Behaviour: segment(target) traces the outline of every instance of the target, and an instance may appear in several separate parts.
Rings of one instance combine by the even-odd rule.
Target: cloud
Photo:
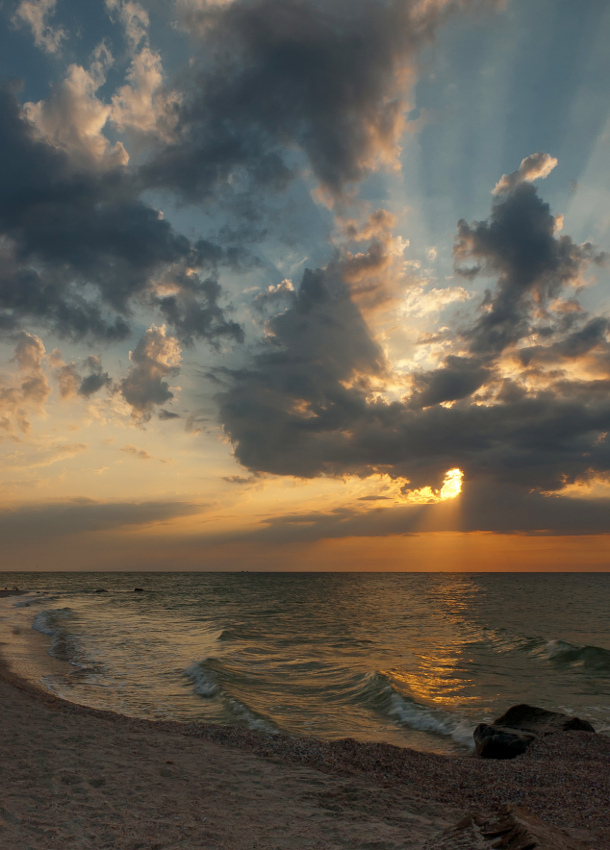
[[[509,193],[517,186],[524,182],[531,182],[538,179],[547,177],[558,164],[558,160],[546,153],[540,152],[531,155],[523,159],[518,170],[508,175],[504,174],[494,188],[492,194],[496,195]]]
[[[111,113],[111,108],[96,97],[96,93],[106,81],[106,72],[113,62],[113,58],[103,42],[96,48],[89,71],[77,64],[71,64],[63,81],[51,91],[50,97],[37,103],[27,102],[23,107],[25,116],[37,129],[42,137],[69,154],[73,166],[113,168],[126,165],[129,158],[123,144],[119,141],[112,146],[102,131]]]
[[[204,279],[193,273],[185,275],[175,274],[171,286],[160,285],[151,297],[152,301],[162,314],[165,320],[175,329],[181,340],[188,345],[198,338],[206,339],[214,346],[218,346],[220,339],[241,343],[244,339],[244,332],[239,324],[229,319],[219,304],[222,293],[221,286],[213,276]]]
[[[298,288],[292,295],[289,308],[270,320],[264,350],[255,357],[253,368],[228,374],[232,387],[220,396],[220,415],[226,431],[233,441],[237,459],[254,471],[311,476],[333,468],[334,443],[347,439],[346,434],[366,411],[366,383],[349,388],[345,386],[357,373],[367,376],[383,374],[385,363],[381,349],[371,338],[360,312],[351,299],[337,267],[332,266],[325,270],[306,270]]]
[[[38,470],[72,458],[88,451],[88,445],[83,443],[59,443],[55,441],[50,442],[43,440],[31,440],[28,444],[27,455],[22,451],[16,451],[11,455],[4,455],[3,462],[7,468],[16,468],[20,470]]]
[[[158,418],[165,421],[170,420],[177,419],[181,418],[180,414],[175,412],[164,409],[159,411]]]
[[[130,354],[130,359],[133,365],[127,376],[121,383],[120,388],[124,399],[132,408],[132,417],[139,422],[149,421],[156,406],[164,404],[174,397],[165,378],[177,376],[181,360],[181,349],[177,339],[167,334],[165,324],[159,327],[152,325],[145,333],[134,350]]]
[[[590,262],[602,263],[603,257],[591,243],[576,244],[570,236],[556,236],[555,221],[548,205],[539,198],[535,188],[530,183],[519,183],[509,192],[503,194],[494,201],[490,220],[469,225],[462,219],[458,224],[458,234],[454,251],[457,273],[471,279],[482,273],[497,276],[498,282],[495,291],[486,295],[479,320],[466,333],[472,353],[499,354],[502,350],[529,335],[536,320],[543,321],[551,301],[556,298],[568,287],[578,286]]]
[[[85,367],[89,370],[89,374],[82,377],[78,390],[78,394],[87,398],[94,394],[102,388],[111,386],[112,382],[108,373],[103,371],[102,366],[101,359],[94,355],[89,355],[86,360]]]
[[[181,3],[178,7],[184,26],[200,47],[183,92],[175,143],[162,150],[143,172],[153,185],[175,188],[191,200],[206,197],[246,177],[245,192],[254,184],[274,190],[284,187],[294,171],[294,150],[300,150],[316,180],[327,194],[338,199],[379,166],[398,169],[401,139],[407,123],[408,96],[415,74],[418,51],[431,42],[440,24],[453,12],[498,4],[448,0],[431,4],[405,0],[374,2],[359,0],[321,4],[312,0],[235,0],[231,3]]]
[[[13,23],[18,26],[27,25],[31,29],[36,46],[51,54],[56,54],[67,34],[62,27],[53,28],[48,22],[48,18],[53,16],[58,0],[21,0],[13,17]]]
[[[177,120],[178,94],[164,89],[163,69],[160,55],[145,46],[133,59],[127,74],[127,83],[119,88],[112,98],[112,107],[109,113],[110,119],[119,131],[135,132],[144,136],[155,136],[166,141],[171,141]]]
[[[451,304],[468,301],[473,297],[473,293],[461,286],[455,287],[447,286],[443,288],[430,287],[425,283],[411,287],[405,294],[402,306],[402,311],[406,317],[412,318],[426,316],[439,312]]]
[[[44,404],[52,391],[43,368],[43,361],[45,357],[45,349],[41,339],[37,336],[26,332],[20,332],[17,336],[17,342],[14,352],[14,359],[18,365],[18,373],[9,384],[0,385],[0,429],[12,433],[16,428],[27,435],[31,431],[31,415],[45,416]]]
[[[489,482],[480,482],[465,489],[460,498],[460,512],[457,518],[453,505],[445,502],[404,506],[355,507],[348,505],[331,510],[297,514],[284,514],[267,517],[255,528],[238,535],[213,535],[209,542],[234,542],[238,540],[271,544],[308,543],[326,539],[370,537],[403,536],[425,532],[493,532],[506,534],[553,535],[585,535],[610,533],[610,518],[607,499],[548,498],[538,493],[524,493],[521,488],[495,486]]]
[[[445,360],[441,368],[419,373],[415,373],[412,377],[413,383],[413,392],[410,401],[413,406],[424,408],[447,402],[452,402],[468,397],[485,384],[490,377],[490,372],[479,359],[449,355]]]
[[[116,13],[124,26],[126,35],[129,45],[132,50],[136,50],[142,41],[146,41],[148,37],[148,31],[150,22],[148,13],[140,4],[131,0],[105,0],[106,9],[111,13]]]
[[[150,47],[148,32],[150,23],[148,13],[141,5],[130,0],[106,0],[106,7],[112,17],[116,14],[124,27],[131,57],[131,63],[127,72],[127,82],[112,95],[108,118],[120,132],[126,132],[139,145],[149,137],[166,141],[171,139],[177,118],[176,111],[180,98],[177,93],[165,88],[161,55]]]
[[[487,293],[469,321],[465,316],[459,334],[445,339],[449,349],[434,368],[412,372],[410,391],[404,374],[396,376],[375,340],[343,277],[344,267],[340,259],[317,271],[307,270],[294,293],[283,292],[283,311],[269,318],[264,345],[243,370],[225,371],[226,388],[219,396],[221,422],[233,445],[236,459],[251,471],[303,477],[383,474],[409,482],[409,490],[438,489],[448,468],[465,471],[465,492],[486,479],[499,495],[504,486],[538,494],[560,492],[571,482],[587,480],[610,470],[610,447],[602,435],[610,430],[610,344],[607,319],[570,306],[590,264],[604,260],[591,243],[580,245],[556,231],[550,210],[530,183],[521,183],[494,200],[490,219],[470,225],[460,221],[456,243],[456,264],[469,278],[481,273],[497,277],[495,289]],[[483,505],[461,496],[462,509],[481,512]],[[477,513],[463,518],[468,527],[477,528]],[[493,521],[505,528],[498,511]]]
[[[221,287],[200,281],[198,273],[231,261],[228,253],[204,239],[194,244],[174,230],[158,210],[139,200],[130,175],[121,167],[98,168],[86,166],[84,151],[95,135],[83,136],[82,125],[66,130],[64,141],[44,137],[26,117],[11,94],[0,91],[0,181],[4,189],[0,198],[0,325],[6,328],[20,327],[24,319],[46,325],[61,335],[78,339],[85,336],[114,341],[126,338],[130,332],[128,320],[135,301],[151,298],[160,277],[173,278],[177,301],[182,297],[197,314],[197,320],[186,332],[214,341],[219,335],[239,339],[240,327],[226,318],[218,303]],[[176,321],[186,327],[187,321],[177,308]],[[80,146],[82,156],[74,151]]]
[[[86,499],[26,506],[14,509],[0,510],[0,532],[5,545],[22,544],[24,539],[32,544],[57,537],[87,534],[98,532],[111,532],[125,527],[157,523],[195,514],[202,510],[202,506],[185,502],[166,502],[154,501],[137,503],[131,502],[118,502],[104,503]]]
[[[343,280],[348,287],[352,298],[366,315],[397,306],[413,276],[407,270],[404,253],[410,241],[392,233],[398,223],[396,216],[385,209],[376,209],[361,225],[354,219],[337,218],[338,234],[335,243],[337,254],[336,262]],[[364,241],[370,242],[365,250],[354,250],[353,243],[359,244]]]
[[[153,459],[153,455],[152,455],[147,451],[143,449],[140,449],[133,445],[130,444],[125,446],[120,450],[123,452],[129,454],[142,460],[148,460]]]
[[[88,398],[104,387],[112,386],[112,381],[108,373],[103,371],[101,359],[94,355],[88,355],[83,364],[84,369],[90,373],[83,376],[74,361],[68,363],[64,362],[58,349],[54,349],[51,358],[52,364],[55,368],[55,374],[58,382],[61,399],[73,398],[77,394]]]

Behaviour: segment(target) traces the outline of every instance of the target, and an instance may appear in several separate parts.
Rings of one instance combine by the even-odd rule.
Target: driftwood
[[[505,806],[492,816],[470,813],[458,823],[424,846],[421,850],[587,850],[586,846],[563,831],[547,824],[524,808]]]

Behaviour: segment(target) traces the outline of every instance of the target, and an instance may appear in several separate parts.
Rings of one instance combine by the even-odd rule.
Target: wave
[[[229,679],[236,681],[239,677],[239,673],[215,658],[206,658],[190,665],[182,673],[192,682],[195,693],[206,699],[218,699],[222,704],[224,711],[241,724],[246,726],[254,731],[270,734],[277,734],[278,729],[271,719],[253,709],[231,692]]]
[[[206,664],[207,660],[193,663],[183,671],[185,676],[191,680],[193,684],[193,688],[198,695],[208,699],[216,696],[220,693],[220,688],[216,674]]]
[[[32,623],[32,629],[51,637],[51,644],[48,650],[49,655],[61,661],[67,662],[82,669],[84,660],[82,648],[76,636],[70,633],[64,624],[74,618],[74,612],[69,608],[45,610],[36,614]]]
[[[610,673],[610,650],[593,645],[579,645],[557,639],[545,641],[543,646],[533,651],[534,655],[544,658],[561,665],[579,666],[587,670],[605,672]]]
[[[32,625],[33,629],[43,634],[50,636],[54,636],[60,627],[59,623],[74,618],[74,613],[71,608],[66,607],[61,609],[51,609],[40,612],[35,615]]]
[[[415,702],[399,694],[392,694],[392,707],[389,713],[398,719],[400,723],[416,730],[448,737],[457,743],[474,751],[473,733],[475,726],[469,721],[449,714],[436,709],[431,709]]]
[[[402,725],[418,731],[430,733],[450,738],[455,742],[474,750],[473,734],[474,726],[471,722],[458,715],[424,705],[396,690],[391,681],[384,672],[376,672],[366,677],[357,700],[365,704],[369,708],[392,718]]]
[[[491,643],[496,651],[509,654],[514,652],[549,661],[557,665],[580,667],[589,671],[610,672],[610,650],[596,645],[582,645],[559,639],[546,639],[542,637],[533,637],[522,635],[501,634],[504,630],[495,631],[487,629],[486,640]]]

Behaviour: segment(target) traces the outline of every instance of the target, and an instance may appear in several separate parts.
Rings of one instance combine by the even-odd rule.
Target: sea
[[[491,721],[512,705],[524,702],[588,719],[599,732],[610,734],[610,574],[542,573],[178,573],[32,573],[0,572],[0,589],[18,587],[28,593],[0,599],[0,651],[18,673],[65,700],[137,717],[243,726],[263,733],[383,742],[441,754],[472,750],[472,731],[478,723]]]

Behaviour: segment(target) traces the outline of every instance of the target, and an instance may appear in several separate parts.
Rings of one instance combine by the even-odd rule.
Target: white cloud
[[[142,41],[146,41],[148,37],[149,17],[145,9],[138,3],[127,0],[124,3],[119,0],[106,0],[106,8],[111,13],[116,12],[125,29],[126,36],[132,50],[136,50]]]
[[[52,54],[58,51],[62,41],[67,36],[65,31],[62,27],[54,28],[49,25],[48,18],[54,14],[57,0],[21,0],[13,17],[13,23],[19,26],[25,25],[29,26],[34,37],[35,45]]]
[[[55,145],[69,152],[77,163],[84,166],[99,165],[114,167],[127,164],[128,155],[120,141],[112,146],[102,131],[111,113],[111,107],[97,98],[96,93],[105,82],[107,69],[113,64],[113,57],[102,42],[94,51],[92,64],[88,70],[77,64],[69,65],[66,76],[59,86],[53,89],[49,98],[35,103],[29,102],[24,105],[25,114],[36,126],[40,133]]]
[[[433,288],[426,291],[426,284],[412,288],[407,293],[403,302],[403,311],[406,316],[413,317],[422,317],[437,313],[449,305],[456,302],[463,302],[471,298],[472,294],[462,287]]]
[[[148,47],[144,47],[134,58],[127,73],[127,82],[113,95],[110,119],[120,131],[132,130],[145,135],[156,135],[162,138],[169,139],[176,120],[173,109],[180,99],[175,92],[163,92],[163,69],[160,55]]]
[[[537,179],[542,178],[546,178],[558,164],[558,159],[543,152],[539,152],[529,156],[522,160],[518,170],[509,174],[504,174],[500,179],[494,188],[492,194],[497,195],[509,192],[518,185],[524,182],[532,182]]]

